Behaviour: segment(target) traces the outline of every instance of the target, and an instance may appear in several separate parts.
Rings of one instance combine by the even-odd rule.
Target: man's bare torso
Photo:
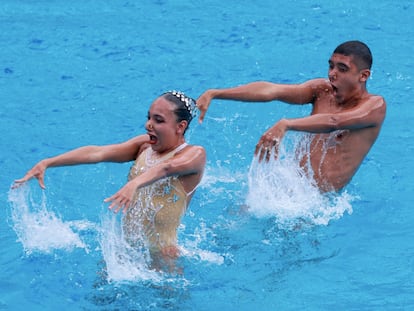
[[[376,126],[341,130],[337,130],[330,133],[316,134],[312,135],[312,140],[310,146],[309,159],[307,154],[301,159],[301,165],[306,168],[306,163],[310,163],[312,168],[314,178],[321,190],[326,191],[338,190],[344,187],[351,179],[378,136],[382,121],[381,119]],[[355,104],[350,107],[340,105],[336,102],[331,88],[327,87],[323,87],[318,91],[318,95],[315,99],[312,114],[329,113],[336,113],[345,111],[355,109],[373,99],[382,100],[382,98],[378,96],[368,94]]]

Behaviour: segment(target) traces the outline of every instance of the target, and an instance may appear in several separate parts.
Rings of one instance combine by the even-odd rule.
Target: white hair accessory
[[[183,102],[186,108],[190,114],[192,119],[193,118],[196,117],[197,113],[197,108],[195,100],[185,95],[185,93],[180,91],[173,90],[167,92],[178,98],[181,102]]]

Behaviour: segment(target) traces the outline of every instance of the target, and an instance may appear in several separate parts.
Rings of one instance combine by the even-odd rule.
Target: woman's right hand
[[[23,178],[15,180],[13,186],[12,184],[12,189],[14,189],[20,186],[24,183],[32,178],[36,178],[38,181],[41,188],[44,189],[46,188],[44,182],[44,177],[47,166],[45,160],[43,160],[39,162],[29,170]]]

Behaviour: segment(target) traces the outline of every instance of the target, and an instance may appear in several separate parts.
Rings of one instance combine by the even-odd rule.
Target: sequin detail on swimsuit
[[[148,186],[138,189],[135,194],[134,200],[135,204],[129,209],[124,219],[124,235],[131,245],[135,245],[141,240],[148,241],[150,249],[156,249],[176,244],[176,228],[178,227],[180,219],[186,208],[188,194],[186,192],[177,176],[170,176],[159,180]],[[184,143],[173,150],[161,156],[150,148],[144,151],[136,160],[130,169],[129,180],[141,174],[152,167],[171,158],[178,152],[185,148],[188,144]]]

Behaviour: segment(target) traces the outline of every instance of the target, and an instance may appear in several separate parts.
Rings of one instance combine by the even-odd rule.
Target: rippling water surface
[[[0,41],[0,89],[2,101],[0,111],[0,160],[2,171],[0,182],[0,309],[9,310],[299,310],[408,310],[414,307],[413,289],[413,169],[412,88],[413,4],[409,1],[322,2],[308,1],[225,1],[69,1],[5,1],[0,3]],[[193,123],[187,135],[188,142],[205,146],[208,156],[205,176],[179,229],[182,275],[169,275],[147,270],[143,254],[127,252],[119,233],[120,218],[108,211],[103,199],[118,190],[125,181],[130,164],[104,164],[49,169],[46,178],[47,190],[41,191],[35,180],[16,190],[10,190],[10,185],[40,159],[86,144],[105,144],[123,141],[143,131],[147,110],[153,99],[166,90],[180,89],[196,98],[207,88],[232,86],[257,80],[293,83],[327,75],[327,61],[333,49],[341,42],[355,39],[366,41],[374,55],[373,74],[367,85],[370,92],[383,95],[388,103],[387,115],[381,135],[349,186],[339,195],[323,196],[302,177],[291,154],[300,134],[290,132],[284,141],[282,158],[264,167],[253,158],[254,147],[261,134],[279,118],[305,116],[310,107],[292,107],[279,102],[265,103],[213,102],[203,125]]]

